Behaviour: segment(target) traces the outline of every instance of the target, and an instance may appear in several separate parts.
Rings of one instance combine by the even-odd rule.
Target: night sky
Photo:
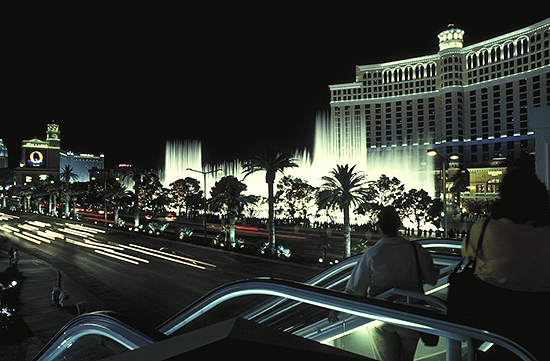
[[[451,23],[465,31],[466,45],[521,28],[550,17],[550,3],[543,1],[475,1],[478,10],[465,6],[467,2],[435,1],[386,2],[376,6],[367,0],[328,2],[203,1],[201,5],[185,5],[183,1],[161,2],[127,2],[123,1],[29,2],[25,5],[1,5],[2,41],[0,86],[2,90],[0,139],[8,146],[11,168],[19,164],[21,139],[45,138],[46,125],[53,120],[61,126],[62,149],[88,153],[104,153],[107,167],[126,162],[145,167],[160,167],[163,158],[165,141],[177,139],[198,139],[203,142],[205,162],[247,158],[259,147],[269,143],[288,150],[312,146],[316,112],[329,110],[329,85],[354,81],[356,65],[372,64],[437,53],[437,34]]]

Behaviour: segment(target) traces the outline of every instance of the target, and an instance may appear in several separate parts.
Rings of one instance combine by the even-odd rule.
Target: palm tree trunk
[[[229,235],[231,248],[235,248],[236,243],[235,234],[235,215],[233,212],[229,212],[229,225],[230,223]]]
[[[268,183],[268,220],[267,225],[269,237],[269,242],[271,254],[273,257],[276,253],[275,231],[274,218],[274,181]]]
[[[139,227],[140,220],[139,217],[139,198],[138,194],[139,188],[139,181],[135,181],[134,184],[134,202],[133,206],[134,210],[134,227]]]
[[[344,258],[346,258],[350,257],[351,253],[351,239],[350,218],[350,213],[349,206],[347,206],[344,210],[344,225],[343,229],[344,239]]]
[[[139,227],[140,222],[139,213],[139,209],[138,202],[137,198],[134,202],[134,227]]]
[[[69,207],[70,209],[69,201],[70,203],[69,195],[68,182],[66,186],[65,203],[65,217],[68,218],[69,216]]]

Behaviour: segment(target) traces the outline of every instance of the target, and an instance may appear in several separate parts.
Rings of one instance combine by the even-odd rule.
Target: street
[[[5,213],[0,216],[0,235],[6,237],[1,246],[5,250],[10,247],[18,248],[23,258],[27,253],[45,261],[62,272],[64,276],[92,295],[89,300],[82,300],[90,303],[92,308],[113,310],[134,317],[148,326],[155,327],[163,321],[213,289],[229,282],[252,277],[274,277],[302,281],[320,272],[320,268],[244,255],[222,250],[202,247],[182,242],[170,241],[137,233],[116,230],[108,227],[95,226],[38,215],[22,213]]]

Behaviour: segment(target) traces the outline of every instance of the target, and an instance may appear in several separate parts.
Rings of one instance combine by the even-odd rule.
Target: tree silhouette
[[[65,210],[64,215],[67,219],[69,215],[69,204],[70,200],[69,189],[69,185],[71,181],[75,181],[79,178],[77,174],[75,173],[70,165],[65,165],[62,169],[60,173],[60,180],[64,182],[66,186],[65,189]]]
[[[272,256],[275,255],[276,245],[275,236],[274,213],[274,183],[277,172],[283,173],[286,168],[298,167],[293,156],[290,154],[268,147],[246,161],[244,162],[243,167],[244,178],[253,173],[260,171],[265,171],[266,173],[265,180],[268,186],[268,227],[270,251]]]
[[[211,198],[209,202],[212,210],[218,210],[225,209],[228,216],[230,228],[229,234],[231,247],[235,247],[236,242],[235,237],[235,224],[237,215],[242,212],[244,206],[254,202],[256,198],[253,196],[243,195],[242,192],[246,191],[247,187],[245,183],[241,182],[235,177],[230,175],[222,178],[211,188]]]
[[[351,256],[350,206],[358,206],[368,201],[370,197],[370,191],[364,187],[367,175],[360,171],[355,171],[356,164],[350,168],[348,164],[345,165],[338,165],[330,172],[330,176],[323,176],[321,179],[325,182],[321,186],[317,198],[317,203],[320,209],[338,209],[342,211],[344,216],[344,225],[343,229],[344,239],[344,258]]]

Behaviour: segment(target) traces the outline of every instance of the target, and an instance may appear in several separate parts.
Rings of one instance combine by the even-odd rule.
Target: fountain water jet
[[[355,147],[339,147],[338,139],[326,116],[320,113],[316,119],[314,146],[312,155],[306,150],[294,152],[298,167],[285,170],[285,174],[301,178],[308,181],[312,185],[317,187],[322,184],[321,177],[327,175],[338,164],[357,164],[356,170],[364,171],[367,175],[369,180],[377,180],[382,173],[391,178],[396,177],[405,185],[406,189],[416,188],[425,190],[434,196],[433,159],[426,156],[426,146],[410,146],[377,148]],[[242,180],[242,166],[240,161],[236,160],[210,165],[202,164],[202,146],[200,141],[193,140],[171,141],[166,142],[165,159],[165,166],[160,178],[166,186],[178,179],[188,177],[196,178],[197,174],[186,169],[191,168],[204,171],[209,171],[221,168],[225,172],[221,174],[215,173],[208,175],[207,182],[208,190],[219,179],[225,175],[233,175]],[[257,172],[247,177],[245,183],[249,186],[246,193],[267,196],[267,189],[264,172]]]

